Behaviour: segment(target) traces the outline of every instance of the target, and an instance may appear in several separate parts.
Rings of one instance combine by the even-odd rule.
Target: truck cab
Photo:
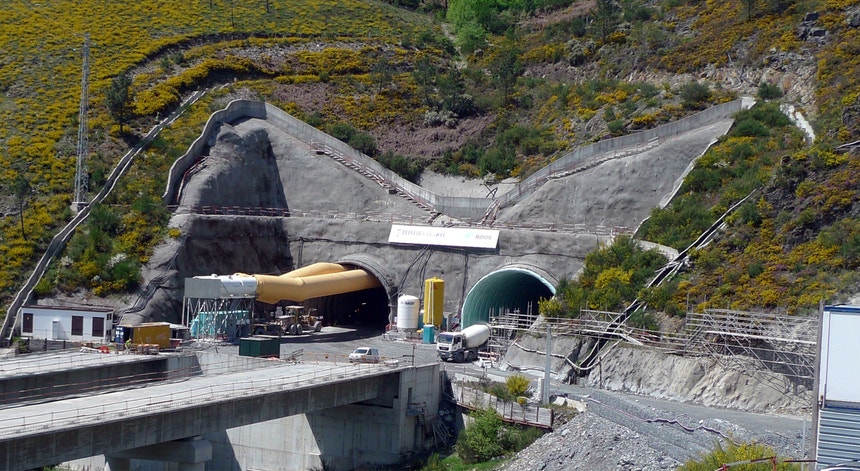
[[[470,326],[458,332],[446,332],[440,333],[437,337],[437,354],[443,361],[452,360],[458,363],[465,361],[473,361],[478,359],[478,351],[487,344],[491,331],[490,326],[485,323],[479,323]]]
[[[461,352],[463,348],[463,335],[458,332],[444,332],[437,335],[437,353],[441,359],[445,361],[455,359],[456,352]]]

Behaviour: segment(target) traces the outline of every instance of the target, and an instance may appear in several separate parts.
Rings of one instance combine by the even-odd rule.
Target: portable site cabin
[[[130,340],[130,343],[134,345],[157,345],[162,349],[171,347],[171,324],[166,322],[152,322],[135,325],[118,325],[115,341],[118,343],[124,343]]]
[[[110,308],[86,307],[36,306],[23,306],[19,318],[19,323],[17,327],[22,336],[37,339],[90,342],[109,342],[112,337],[114,310]]]
[[[857,359],[860,354],[860,306],[840,306],[824,306],[821,319],[820,330],[818,371],[816,377],[818,385],[817,392],[817,406],[813,413],[813,431],[814,449],[818,466],[831,466],[860,459],[860,375],[858,369]]]

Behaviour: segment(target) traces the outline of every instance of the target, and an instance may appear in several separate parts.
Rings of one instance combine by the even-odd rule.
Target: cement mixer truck
[[[481,323],[472,325],[458,332],[444,332],[437,335],[437,354],[443,361],[453,360],[454,362],[473,361],[477,360],[478,356],[478,350],[482,347],[486,345],[490,337],[491,332],[490,325]]]

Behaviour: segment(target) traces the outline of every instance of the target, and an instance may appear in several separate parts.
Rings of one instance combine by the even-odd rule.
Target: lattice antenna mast
[[[85,160],[88,152],[88,125],[87,121],[88,99],[88,82],[89,68],[90,36],[86,32],[83,51],[83,64],[79,118],[79,124],[77,148],[77,153],[74,202],[75,210],[79,210],[81,205],[85,203],[85,196],[87,191],[88,177],[88,173]]]

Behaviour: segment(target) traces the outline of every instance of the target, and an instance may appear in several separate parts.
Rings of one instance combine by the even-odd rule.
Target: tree
[[[441,96],[441,106],[442,110],[450,111],[458,117],[462,118],[467,117],[475,113],[474,101],[470,95],[466,93],[466,85],[463,77],[459,70],[454,68],[445,75],[441,77],[438,82],[438,89]]]
[[[370,76],[375,88],[378,93],[388,88],[393,83],[393,78],[392,67],[388,60],[385,56],[383,56],[371,66]]]
[[[130,87],[131,85],[131,78],[126,72],[112,79],[111,85],[107,92],[106,97],[107,106],[112,117],[118,122],[120,129],[120,134],[123,134],[123,126],[126,121],[131,101]]]
[[[456,447],[457,453],[465,463],[470,464],[487,461],[504,453],[504,449],[499,439],[499,432],[503,425],[502,419],[494,409],[475,410],[470,415],[473,420],[458,436]]]
[[[437,70],[427,56],[422,56],[416,61],[415,68],[411,74],[416,84],[422,90],[424,104],[432,109],[435,105],[432,99]]]
[[[502,89],[503,95],[503,102],[506,106],[509,100],[510,92],[516,82],[517,78],[523,71],[523,66],[520,60],[521,51],[516,41],[510,37],[506,37],[502,42],[498,49],[498,53],[494,56],[490,66],[493,76],[494,83]]]
[[[604,43],[608,40],[610,34],[614,32],[618,24],[620,10],[617,4],[612,0],[597,0],[594,12],[594,25],[597,34]]]
[[[747,21],[751,21],[753,17],[755,6],[756,0],[744,0],[744,3],[746,7],[747,11]]]
[[[21,173],[17,173],[11,184],[11,189],[18,201],[22,238],[27,241],[24,222],[24,207],[28,197],[32,190],[29,180]]]

